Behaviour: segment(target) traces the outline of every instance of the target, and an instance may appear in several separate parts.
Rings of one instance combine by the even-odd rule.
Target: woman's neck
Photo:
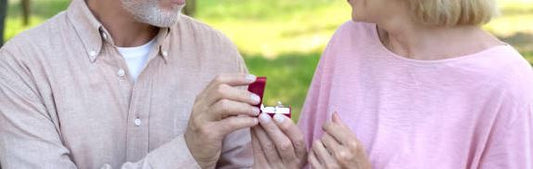
[[[424,60],[436,60],[457,57],[475,53],[491,47],[503,44],[502,42],[477,26],[454,26],[450,27],[440,26],[430,26],[418,24],[407,21],[388,21],[390,22],[378,23],[377,26],[378,34],[383,45],[393,52],[401,56],[413,59]]]

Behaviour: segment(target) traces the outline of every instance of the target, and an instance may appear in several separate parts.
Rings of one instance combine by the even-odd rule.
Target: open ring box
[[[248,86],[248,91],[254,93],[260,97],[261,99],[260,103],[254,106],[258,107],[262,113],[266,113],[270,115],[270,116],[274,116],[276,114],[282,114],[290,118],[291,118],[291,107],[286,107],[280,102],[278,102],[278,105],[274,106],[265,106],[261,103],[263,103],[263,98],[264,92],[266,85],[266,77],[257,77],[256,81]]]

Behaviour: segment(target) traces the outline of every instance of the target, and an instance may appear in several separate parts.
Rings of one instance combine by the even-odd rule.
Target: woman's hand
[[[262,113],[259,117],[260,125],[256,126],[252,128],[252,141],[254,157],[254,169],[301,169],[306,162],[307,150],[305,143],[303,134],[299,128],[292,122],[292,120],[280,114],[276,114],[273,121],[269,115]]]
[[[330,169],[371,169],[370,163],[365,153],[364,147],[358,140],[355,135],[348,126],[341,121],[337,113],[334,113],[330,122],[326,122],[323,126],[324,134],[322,138],[313,142],[312,149],[309,154],[308,161],[313,168],[321,169],[325,168]]]

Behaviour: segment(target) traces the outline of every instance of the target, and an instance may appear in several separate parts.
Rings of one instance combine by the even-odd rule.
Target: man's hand
[[[254,126],[258,124],[256,116],[260,113],[259,109],[253,106],[260,102],[259,96],[245,90],[237,88],[240,86],[247,86],[255,81],[256,77],[252,75],[240,74],[227,74],[225,75],[220,75],[210,82],[202,92],[196,98],[189,121],[187,129],[184,136],[188,147],[191,153],[195,159],[202,168],[214,168],[221,153],[222,143],[225,136],[233,131]]]
[[[292,120],[281,114],[276,114],[273,121],[269,115],[262,113],[259,117],[261,126],[252,127],[252,141],[254,156],[254,169],[301,169],[306,162],[307,150],[304,139],[304,136],[300,129],[292,122]]]
[[[309,164],[314,168],[319,169],[371,169],[371,165],[366,155],[364,147],[358,140],[355,135],[347,125],[342,122],[337,113],[333,113],[331,122],[328,122],[323,125],[324,134],[322,138],[314,141],[308,160]]]

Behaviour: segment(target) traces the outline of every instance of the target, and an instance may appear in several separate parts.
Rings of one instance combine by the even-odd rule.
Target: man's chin
[[[181,17],[181,8],[177,9],[162,9],[157,12],[161,12],[157,15],[151,15],[154,17],[142,18],[141,18],[136,19],[140,22],[148,24],[154,26],[158,27],[165,28],[171,27],[177,23]]]
[[[170,27],[176,24],[180,18],[182,9],[183,9],[184,5],[179,5],[157,4],[151,3],[153,4],[134,5],[126,6],[126,10],[130,12],[138,22],[147,24],[158,27]],[[168,3],[168,1],[162,1],[160,2]]]
[[[184,8],[186,4],[184,0],[169,0],[172,2],[164,3],[159,3],[159,7],[160,9],[168,12],[172,11],[176,11],[180,10]]]

